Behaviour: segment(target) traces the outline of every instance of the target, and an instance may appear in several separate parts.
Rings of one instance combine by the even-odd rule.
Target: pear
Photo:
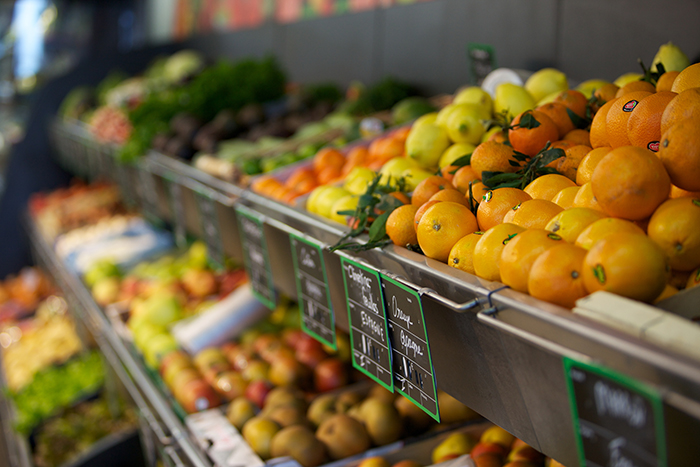
[[[242,434],[245,440],[251,447],[264,461],[271,457],[271,443],[272,439],[280,430],[280,426],[276,422],[264,417],[257,416],[248,420],[243,427]]]
[[[664,67],[665,71],[681,71],[691,64],[686,54],[677,46],[671,42],[661,45],[652,62],[651,69],[652,72],[657,71],[657,64],[662,63]]]
[[[445,460],[467,454],[472,450],[477,443],[477,440],[468,434],[458,432],[449,436],[438,445],[432,452],[432,460],[435,465]]]
[[[375,445],[382,446],[398,440],[403,432],[403,425],[401,417],[398,411],[391,402],[374,398],[369,398],[364,401],[360,408],[360,414],[370,437]]]
[[[345,414],[336,414],[322,423],[316,432],[316,436],[326,447],[332,459],[336,460],[359,454],[367,450],[371,447],[371,441],[366,429],[361,422]]]
[[[326,420],[335,415],[336,396],[331,394],[325,394],[317,397],[311,404],[307,412],[307,417],[314,425],[319,426]]]
[[[258,413],[258,408],[250,401],[242,396],[233,400],[229,406],[226,413],[227,418],[236,429],[241,430],[248,420],[254,417]]]
[[[553,68],[544,68],[531,75],[527,80],[524,87],[532,96],[537,101],[538,101],[552,93],[564,91],[568,89],[568,82],[565,74],[562,72]]]
[[[272,438],[271,447],[271,453],[272,457],[277,457],[290,456],[304,467],[315,467],[323,464],[327,462],[327,453],[324,444],[316,438],[311,430],[303,426],[297,425],[285,428],[280,431]]]

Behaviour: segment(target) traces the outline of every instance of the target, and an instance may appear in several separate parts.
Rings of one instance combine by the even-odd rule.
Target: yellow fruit
[[[509,223],[501,223],[491,228],[484,233],[475,246],[473,257],[474,270],[477,276],[492,281],[501,281],[500,268],[501,254],[506,245],[518,234],[525,231],[525,228]]]
[[[686,54],[677,46],[671,42],[661,45],[652,62],[650,69],[653,72],[657,71],[657,64],[662,63],[664,67],[665,71],[681,71],[690,65],[690,62]]]
[[[595,91],[605,85],[610,84],[610,82],[605,80],[596,79],[592,79],[583,82],[578,85],[575,89],[585,95],[587,99],[590,99]]]
[[[618,78],[614,80],[614,84],[621,88],[625,85],[631,82],[640,80],[643,78],[643,74],[631,72],[619,76]]]
[[[455,143],[446,149],[440,158],[438,165],[441,169],[450,165],[456,160],[466,155],[473,153],[476,146],[474,144],[464,143]]]
[[[579,235],[575,242],[576,245],[588,250],[596,243],[600,240],[613,233],[629,233],[644,234],[644,231],[637,225],[629,221],[622,219],[608,217],[595,221],[587,226]]]
[[[550,94],[568,89],[568,82],[565,74],[558,70],[551,68],[545,68],[533,73],[527,80],[524,87],[537,102]]]
[[[400,174],[406,180],[406,184],[408,191],[412,191],[424,180],[428,178],[434,173],[421,168],[408,168]]]
[[[687,67],[681,71],[674,81],[671,90],[673,92],[680,93],[688,89],[700,87],[700,62]]]
[[[544,228],[553,217],[563,211],[563,208],[550,201],[539,199],[532,199],[520,203],[512,208],[504,217],[503,222],[516,224],[525,228]]]
[[[408,169],[418,168],[419,164],[416,160],[406,157],[395,157],[384,164],[379,171],[381,175],[380,184],[388,184],[390,180],[394,182],[401,177],[403,173]],[[364,169],[371,171],[370,169]]]
[[[502,282],[515,290],[525,293],[528,291],[528,285],[529,275],[532,265],[539,255],[548,249],[560,244],[564,244],[564,240],[558,235],[543,229],[531,229],[519,234],[506,245],[502,252],[500,262],[500,270]]]
[[[419,245],[426,256],[443,262],[447,261],[451,250],[458,240],[468,234],[477,231],[476,219],[469,209],[462,204],[446,201],[439,202],[427,210],[421,218],[417,228],[417,237]]]
[[[680,271],[691,271],[700,266],[700,200],[688,197],[667,200],[659,206],[651,217],[647,230],[650,238],[655,241],[670,258],[670,265],[672,269]]]
[[[449,436],[434,449],[432,453],[432,458],[433,464],[437,464],[443,461],[467,454],[473,449],[476,444],[476,440],[469,435],[461,432],[457,432]]]
[[[418,118],[413,124],[411,128],[415,128],[424,124],[435,124],[438,114],[438,112],[431,112],[429,113],[424,115]]]
[[[484,125],[481,122],[480,110],[478,106],[474,104],[458,104],[455,109],[448,116],[445,125],[449,138],[456,143],[461,143],[478,144],[485,131]]]
[[[365,167],[355,167],[346,177],[343,186],[346,190],[353,194],[361,194],[366,192],[367,187],[372,181],[376,175],[374,171]],[[384,165],[390,164],[388,163]]]
[[[541,199],[550,201],[563,189],[576,186],[575,182],[560,174],[549,174],[538,177],[525,187],[524,191],[530,195],[534,199]]]
[[[573,207],[574,200],[577,195],[580,188],[579,186],[568,187],[560,190],[551,201],[566,210]]]
[[[608,217],[603,213],[594,209],[579,207],[573,207],[563,211],[553,217],[545,227],[545,229],[557,234],[570,243],[574,243],[582,231],[591,224],[596,221]]]
[[[481,111],[481,119],[490,119],[493,111],[493,102],[490,94],[478,86],[472,86],[460,90],[456,95],[453,101],[454,104],[461,104],[465,103],[477,105]]]
[[[329,219],[343,224],[347,226],[347,218],[350,216],[338,214],[338,212],[343,211],[351,211],[356,209],[359,202],[359,196],[351,195],[347,195],[337,200],[333,205],[330,211]]]
[[[501,114],[506,112],[511,119],[525,111],[535,108],[536,101],[524,87],[509,83],[503,83],[498,86],[495,91],[494,108],[494,114]]]
[[[481,238],[484,232],[477,231],[462,237],[451,249],[447,264],[452,267],[471,274],[475,274],[474,263],[474,251],[477,243]]]
[[[406,141],[406,152],[409,157],[414,159],[424,168],[431,168],[436,167],[441,155],[450,144],[449,138],[445,129],[435,124],[425,123],[421,125],[412,127],[410,132]]]
[[[317,198],[315,203],[316,213],[317,214],[323,217],[330,218],[332,209],[337,201],[351,194],[351,193],[343,188],[330,186]]]

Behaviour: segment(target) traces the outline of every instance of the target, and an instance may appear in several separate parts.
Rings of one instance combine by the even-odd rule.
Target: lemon
[[[575,89],[585,95],[587,99],[590,99],[594,92],[598,89],[605,85],[610,84],[609,81],[598,79],[590,79],[579,84]]]
[[[322,195],[329,187],[328,185],[323,185],[316,188],[310,193],[306,203],[306,207],[307,211],[315,214],[318,212],[316,207],[317,201]]]
[[[478,106],[474,104],[459,104],[459,108],[454,109],[449,116],[446,127],[449,138],[456,143],[465,143],[476,144],[480,142],[481,137],[485,131],[484,125],[482,124],[480,116],[480,110]]]
[[[487,131],[482,135],[481,142],[483,142],[488,141],[490,137],[494,134],[501,132],[503,128],[499,126],[493,126],[492,128]]]
[[[338,214],[338,212],[355,210],[359,202],[359,196],[348,195],[339,199],[335,202],[331,208],[330,213],[329,219],[342,224],[347,224],[347,216]]]
[[[525,88],[531,95],[537,101],[555,92],[560,92],[568,89],[568,84],[566,75],[562,72],[553,68],[545,68],[536,72],[529,77],[525,84]]]
[[[677,46],[671,42],[668,43],[661,45],[654,58],[651,67],[651,71],[656,71],[656,67],[658,63],[662,63],[664,67],[665,71],[681,71],[691,64],[686,54]]]
[[[441,155],[450,143],[447,133],[445,129],[435,124],[424,123],[424,124],[412,128],[406,140],[406,152],[408,156],[416,160],[421,167],[428,168],[435,167]]]
[[[502,83],[496,88],[494,102],[494,113],[499,114],[507,111],[509,118],[513,118],[523,112],[535,107],[535,100],[525,88],[511,83]]]
[[[538,107],[545,104],[553,102],[556,98],[556,97],[560,95],[562,91],[556,91],[552,93],[537,101],[536,106],[537,107]]]
[[[383,165],[379,172],[382,176],[380,180],[380,184],[389,184],[390,178],[395,181],[402,176],[402,173],[407,169],[420,167],[417,161],[413,159],[405,157],[397,157],[390,160]]]
[[[409,168],[402,172],[401,176],[405,178],[408,191],[413,191],[417,186],[420,182],[431,176],[435,174],[419,167],[415,167],[413,168]]]
[[[454,110],[458,108],[457,104],[452,103],[448,105],[439,111],[437,115],[436,119],[434,123],[437,125],[444,127],[448,118]]]
[[[629,72],[631,73],[626,73],[620,76],[614,80],[614,84],[621,88],[622,87],[627,84],[634,81],[638,81],[642,79],[643,75],[639,73]]]
[[[316,214],[317,214],[323,217],[330,218],[332,209],[335,203],[342,198],[352,194],[345,189],[340,187],[330,186],[315,200]]]
[[[376,175],[375,172],[368,168],[364,167],[355,167],[347,174],[343,188],[353,194],[361,194],[365,192],[368,186],[372,181]]]
[[[468,143],[455,143],[449,147],[442,155],[439,161],[438,165],[441,169],[452,164],[456,160],[465,155],[470,154],[474,151],[476,145]]]
[[[412,128],[415,128],[424,124],[434,124],[437,118],[438,114],[438,112],[431,112],[429,113],[424,115],[418,118],[413,124]]]
[[[493,102],[491,97],[488,92],[477,86],[473,86],[462,89],[458,92],[453,100],[453,104],[475,104],[481,109],[481,119],[489,119],[492,117],[493,109]]]

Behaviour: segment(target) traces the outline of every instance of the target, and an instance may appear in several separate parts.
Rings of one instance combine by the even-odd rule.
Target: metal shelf
[[[700,448],[694,440],[700,435],[700,363],[691,359],[575,315],[564,309],[505,288],[502,284],[486,281],[402,248],[389,246],[356,254],[357,259],[400,280],[421,294],[438,386],[497,424],[568,466],[579,466],[575,435],[562,360],[564,356],[600,364],[658,388],[663,396],[670,466],[696,465]],[[204,174],[181,162],[151,152],[140,164],[140,168],[160,177],[167,171],[176,174],[184,186],[191,190],[203,185],[220,193],[223,214],[230,218],[222,236],[238,241],[233,204],[240,203],[262,215],[269,248],[274,284],[283,293],[296,297],[289,235],[300,233],[330,246],[346,233],[345,228],[297,208],[282,204]],[[347,330],[348,324],[339,254],[323,251],[337,326]],[[229,248],[229,255],[241,258],[239,246]]]

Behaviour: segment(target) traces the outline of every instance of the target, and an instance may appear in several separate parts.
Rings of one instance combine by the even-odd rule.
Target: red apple
[[[479,442],[470,453],[471,457],[474,459],[481,455],[486,453],[499,455],[504,460],[508,453],[508,449],[501,445],[494,443]]]
[[[282,338],[285,345],[291,348],[296,351],[297,349],[297,345],[304,339],[306,335],[302,330],[298,329],[285,329],[282,333]]]
[[[501,456],[494,454],[486,453],[474,459],[473,460],[476,467],[503,467],[503,461]]]
[[[245,397],[259,407],[264,407],[264,403],[268,393],[273,389],[273,385],[267,380],[257,380],[251,382],[247,387],[245,393]]]
[[[237,270],[231,271],[225,273],[218,278],[219,286],[219,298],[224,298],[246,281],[247,279],[245,271],[242,268]]]
[[[523,445],[511,450],[508,456],[507,460],[508,462],[519,461],[524,461],[529,462],[535,464],[540,464],[544,462],[544,455],[535,449],[528,445]]]
[[[218,406],[221,403],[219,397],[209,384],[202,380],[194,380],[187,383],[180,392],[180,397],[178,401],[188,413],[194,413]]]
[[[213,386],[216,391],[228,401],[231,401],[236,398],[244,395],[247,386],[247,382],[239,373],[232,371],[226,371],[217,376]]]
[[[318,364],[314,370],[314,384],[316,391],[321,392],[330,391],[345,386],[349,383],[349,376],[346,365],[339,358],[327,358]]]
[[[299,342],[295,355],[297,360],[313,369],[322,361],[328,358],[328,354],[324,351],[322,344],[308,335],[307,338]]]
[[[204,378],[209,384],[213,385],[217,377],[222,373],[232,370],[232,366],[225,360],[224,361],[214,362],[208,366],[200,369]]]

